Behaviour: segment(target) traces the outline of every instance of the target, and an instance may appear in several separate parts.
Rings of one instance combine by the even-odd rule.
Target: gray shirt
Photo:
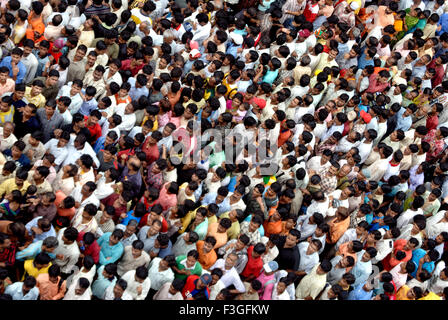
[[[142,227],[138,234],[138,239],[144,242],[144,248],[143,250],[149,254],[150,251],[152,251],[156,253],[158,253],[159,249],[153,247],[158,234],[155,235],[151,237],[148,237],[148,229],[151,227],[147,226],[144,226],[146,227]]]
[[[49,121],[46,114],[45,108],[39,108],[37,111],[37,116],[41,124],[42,131],[44,136],[43,140],[43,144],[44,143],[48,142],[51,138],[51,134],[53,133],[55,129],[57,129],[61,128],[64,122],[63,118],[60,114],[55,112]]]

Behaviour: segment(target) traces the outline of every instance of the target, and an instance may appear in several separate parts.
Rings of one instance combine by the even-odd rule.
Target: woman
[[[28,14],[25,10],[21,9],[20,8],[17,12],[16,17],[16,23],[15,23],[13,28],[11,37],[14,43],[14,44],[18,45],[22,40],[25,35],[26,31],[28,27],[28,23],[27,18],[28,20]]]

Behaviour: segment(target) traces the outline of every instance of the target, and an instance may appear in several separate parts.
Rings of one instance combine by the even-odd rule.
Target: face
[[[285,246],[291,247],[297,244],[297,238],[294,236],[290,234],[288,234],[285,242]]]

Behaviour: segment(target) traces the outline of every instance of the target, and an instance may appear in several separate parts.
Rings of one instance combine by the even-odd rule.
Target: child
[[[8,193],[3,201],[0,205],[0,213],[3,220],[9,220],[16,221],[23,217],[23,214],[21,214],[21,206],[22,196],[21,192],[17,190],[14,190],[10,193]],[[34,186],[36,189],[37,192],[37,188]]]
[[[118,92],[114,96],[116,101],[115,105],[117,106],[122,103],[127,104],[131,103],[131,99],[129,95],[128,94],[131,88],[131,86],[128,82],[124,82],[121,86]]]
[[[272,292],[272,300],[290,300],[290,296],[286,289],[290,283],[289,279],[286,277],[281,277],[279,281],[274,287],[273,291]]]
[[[8,179],[13,178],[15,175],[16,165],[14,161],[7,161],[2,167],[2,172],[0,176],[0,184],[7,180]]]
[[[250,108],[250,104],[246,102],[245,103],[241,103],[237,110],[231,113],[234,115],[233,120],[235,123],[241,123],[247,112]]]

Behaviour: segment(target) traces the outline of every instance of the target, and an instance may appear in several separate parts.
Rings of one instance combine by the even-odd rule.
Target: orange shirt
[[[202,267],[207,270],[216,262],[217,258],[216,251],[212,250],[208,253],[204,253],[203,249],[205,241],[201,240],[199,241],[198,241],[196,246],[199,254],[199,258],[198,260]]]
[[[351,242],[347,242],[340,245],[337,254],[343,255],[342,256],[344,257],[349,256],[353,257],[355,263],[356,265],[357,259],[357,254],[355,253],[349,253],[348,250],[348,244]],[[351,267],[347,268],[346,269],[347,272],[353,268]]]
[[[272,234],[279,234],[281,233],[283,228],[282,224],[282,220],[277,221],[275,222],[267,220],[265,220],[265,222],[263,224],[265,235],[267,237],[268,237]],[[270,217],[275,213],[276,209],[277,208],[271,208],[269,213],[269,217]]]
[[[57,208],[57,213],[59,216],[63,216],[67,217],[71,220],[75,214],[75,210],[76,210],[74,207],[69,209],[61,208],[59,206],[62,202],[67,196],[60,190],[56,192],[55,197],[56,195],[55,204]]]
[[[36,286],[39,290],[40,294],[40,300],[58,300],[63,298],[65,294],[66,288],[66,281],[63,281],[60,288],[58,287],[58,283],[60,280],[60,276],[57,283],[52,283],[49,279],[49,273],[44,273],[46,274],[41,274],[37,276],[36,280],[37,282]]]
[[[326,242],[332,244],[336,243],[345,232],[348,228],[350,223],[350,217],[349,217],[342,221],[336,222],[334,222],[338,219],[334,219],[329,222],[330,229],[329,234],[331,236],[326,238]]]
[[[214,223],[211,223],[208,227],[207,235],[209,236],[213,236],[217,241],[215,247],[214,245],[214,249],[217,249],[225,245],[226,244],[228,239],[227,232],[221,233],[218,232],[219,221]]]

